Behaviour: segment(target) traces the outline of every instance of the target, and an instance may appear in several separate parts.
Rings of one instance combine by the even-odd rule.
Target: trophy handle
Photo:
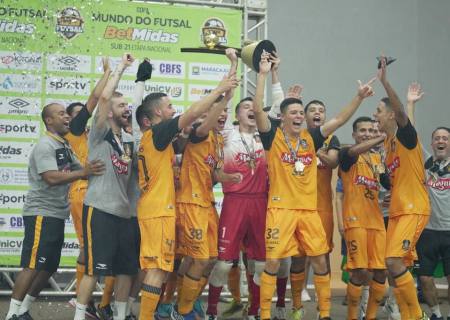
[[[212,49],[210,49],[202,47],[192,48],[182,48],[179,50],[183,53],[210,53],[214,54],[225,55],[225,52],[227,48],[232,48],[236,50],[237,52],[237,56],[241,58],[241,53],[242,49],[238,48],[230,47],[219,45]]]

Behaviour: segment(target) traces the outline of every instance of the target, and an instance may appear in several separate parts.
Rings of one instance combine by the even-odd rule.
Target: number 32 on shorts
[[[277,228],[268,228],[266,231],[266,239],[268,240],[272,239],[277,240],[279,239],[279,229]]]

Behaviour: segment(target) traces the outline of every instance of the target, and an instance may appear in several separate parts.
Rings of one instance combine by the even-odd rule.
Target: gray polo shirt
[[[431,206],[431,214],[430,219],[425,229],[444,231],[450,231],[450,159],[439,161],[434,161],[432,156],[425,161],[426,180]]]
[[[88,158],[89,161],[100,159],[105,162],[105,173],[100,176],[90,176],[89,181],[88,188],[85,196],[84,203],[85,204],[107,213],[123,218],[130,218],[130,211],[127,190],[132,167],[132,161],[134,145],[132,136],[122,131],[122,137],[123,145],[121,146],[117,141],[107,121],[101,128],[96,125],[97,119],[95,115],[89,134],[88,141],[88,147],[89,151]]]
[[[49,186],[43,179],[41,174],[48,171],[71,172],[82,168],[79,162],[67,142],[61,142],[52,137],[45,135],[39,141],[32,150],[29,160],[28,173],[29,184],[30,186],[23,209],[23,216],[37,216],[37,215],[64,219],[68,218],[70,213],[68,198],[68,191],[71,183],[61,185]]]

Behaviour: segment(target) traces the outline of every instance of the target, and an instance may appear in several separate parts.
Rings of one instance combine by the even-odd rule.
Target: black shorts
[[[438,263],[442,260],[444,275],[447,276],[450,274],[450,231],[440,231],[424,229],[417,243],[416,248],[419,260],[417,274],[421,276],[433,276],[435,270]]]
[[[122,218],[102,211],[95,208],[83,205],[83,228],[84,250],[86,270],[86,274],[92,276],[129,275],[136,275],[138,267],[137,264],[138,258],[135,247],[135,229],[131,219]]]
[[[134,231],[134,240],[135,238],[134,246],[136,253],[137,260],[138,262],[138,267],[139,265],[140,246],[141,239],[140,234],[140,230],[138,221],[137,217],[131,217],[131,221],[132,227]]]
[[[21,267],[24,268],[47,271],[51,273],[55,272],[59,266],[62,248],[64,241],[64,233],[65,221],[62,219],[52,217],[36,216],[24,216],[24,238],[21,256]]]

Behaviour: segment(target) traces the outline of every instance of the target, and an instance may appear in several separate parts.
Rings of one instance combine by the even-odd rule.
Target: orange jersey
[[[317,184],[318,182],[317,191],[318,196],[317,201],[317,210],[320,212],[333,213],[333,206],[332,202],[333,196],[331,184],[333,170],[322,163],[318,159],[317,172]],[[339,147],[339,142],[335,136],[330,135],[323,144],[323,148],[328,150],[330,147],[334,148]],[[330,144],[333,140],[334,145]]]
[[[267,158],[269,179],[270,185],[269,189],[268,208],[279,208],[309,210],[317,210],[317,166],[316,149],[320,147],[324,140],[320,133],[320,129],[313,129],[311,132],[306,129],[302,129],[299,134],[298,138],[290,138],[290,144],[295,149],[298,141],[300,141],[296,156],[292,155],[281,129],[277,127],[275,123],[272,123],[271,131],[264,133],[260,133],[264,147],[267,151]],[[295,156],[303,165],[301,174],[295,173]],[[315,137],[313,140],[312,132]]]
[[[203,207],[210,207],[214,199],[212,191],[213,183],[213,172],[219,161],[219,155],[217,151],[219,145],[214,133],[210,131],[207,137],[204,139],[194,137],[186,146],[183,156],[180,177],[180,186],[177,191],[176,200],[177,203],[189,203],[196,204]]]
[[[353,228],[357,227],[369,229],[385,230],[383,218],[378,201],[378,195],[380,187],[378,175],[379,165],[382,163],[380,154],[376,153],[366,153],[359,156],[347,171],[341,168],[345,165],[343,163],[339,171],[342,180],[344,192],[343,213],[343,220],[345,229]],[[344,161],[347,159],[356,159],[352,158],[344,157]]]
[[[430,207],[429,200],[425,184],[425,179],[424,164],[421,145],[417,137],[417,133],[409,121],[406,127],[402,128],[398,128],[397,135],[385,139],[386,163],[387,169],[391,179],[392,190],[391,191],[391,200],[389,210],[390,217],[406,214],[415,214],[430,215]],[[409,141],[409,149],[405,145]]]
[[[153,130],[151,129],[145,132],[142,137],[138,152],[138,166],[139,184],[141,191],[141,195],[137,205],[137,215],[140,220],[166,216],[175,216],[175,196],[174,173],[172,168],[175,154],[171,143],[161,151],[156,148],[153,139]]]
[[[77,136],[69,132],[64,137],[69,143],[74,153],[79,161],[83,166],[86,164],[88,155],[88,141],[87,132],[85,132],[79,136]],[[88,180],[79,179],[72,183],[69,191],[69,195],[81,189],[87,189],[88,184]]]

